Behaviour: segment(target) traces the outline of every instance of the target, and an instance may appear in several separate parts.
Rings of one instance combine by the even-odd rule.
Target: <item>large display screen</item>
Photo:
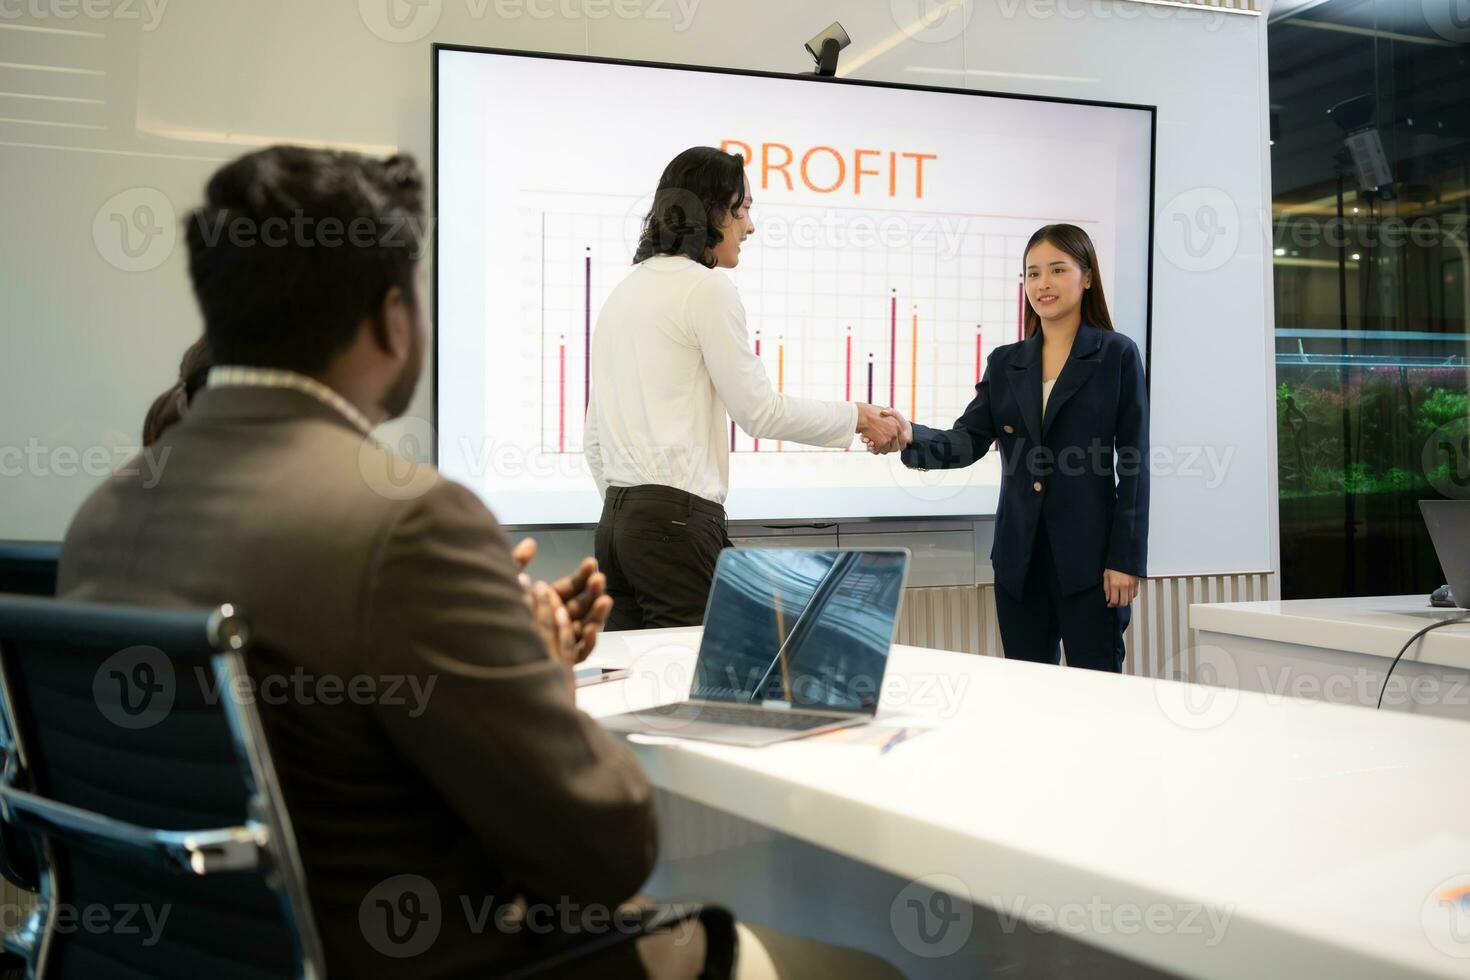
[[[708,144],[746,157],[756,230],[731,275],[746,309],[752,343],[775,387],[794,396],[892,405],[916,421],[946,428],[963,412],[990,351],[1018,339],[1024,305],[1022,248],[1034,230],[1052,221],[1079,224],[1093,239],[1114,324],[1148,352],[1153,109],[1028,98],[951,90],[438,46],[436,59],[436,459],[442,471],[476,489],[506,525],[595,524],[602,505],[581,451],[592,337],[601,303],[627,272],[660,173],[677,152]],[[729,517],[762,520],[994,514],[1001,471],[994,454],[965,470],[921,473],[853,447],[833,450],[759,440],[732,428]]]

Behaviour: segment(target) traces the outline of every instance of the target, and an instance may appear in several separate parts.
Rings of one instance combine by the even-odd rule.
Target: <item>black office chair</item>
[[[0,692],[13,729],[0,788],[0,818],[41,838],[41,902],[29,924],[6,944],[28,958],[31,975],[49,978],[212,978],[226,980],[291,977],[312,980],[322,975],[322,958],[295,843],[255,707],[223,693],[243,675],[248,629],[228,605],[211,612],[177,612],[0,596]]]
[[[0,541],[0,593],[10,593],[40,596],[55,596],[61,544],[53,542]]]
[[[41,906],[6,948],[26,957],[32,977],[136,979],[209,976],[212,980],[322,977],[322,957],[296,846],[256,707],[226,693],[243,677],[249,628],[233,608],[184,612],[0,596],[0,704],[12,725],[0,780],[0,831],[39,835]],[[647,909],[640,929],[569,938],[508,976],[529,977],[550,969],[566,969],[588,955],[696,917],[704,924],[710,949],[708,978],[732,975],[736,945],[733,917],[723,908],[692,903]],[[58,921],[62,912],[129,907],[171,910],[157,936]]]
[[[61,544],[53,542],[0,541],[0,593],[48,596],[55,595]],[[37,863],[31,837],[10,826],[0,822],[0,874],[13,888],[2,897],[6,904],[21,912],[34,903],[38,885]],[[9,980],[20,975],[25,961],[13,953],[0,949],[0,980]],[[0,757],[9,753],[11,742],[8,720],[0,712]]]

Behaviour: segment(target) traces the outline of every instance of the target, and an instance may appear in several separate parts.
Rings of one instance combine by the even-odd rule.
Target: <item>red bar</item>
[[[565,453],[565,410],[566,378],[566,348],[563,337],[563,342],[559,347],[559,393],[558,416],[558,453]]]
[[[976,347],[976,383],[978,384],[982,378],[983,374],[983,345],[982,328],[980,324],[977,324]]]

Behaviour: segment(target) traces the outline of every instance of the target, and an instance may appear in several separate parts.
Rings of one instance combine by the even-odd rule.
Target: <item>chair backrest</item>
[[[321,977],[322,959],[298,854],[244,666],[249,630],[234,609],[170,611],[0,596],[0,688],[13,736],[0,790],[0,818],[37,834],[41,842],[41,923],[31,962],[33,975],[48,978],[209,978],[215,980]]]
[[[55,595],[61,544],[52,542],[34,542],[0,541],[0,592],[50,597]]]

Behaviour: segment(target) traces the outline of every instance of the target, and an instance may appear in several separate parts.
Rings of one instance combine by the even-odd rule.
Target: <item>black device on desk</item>
[[[1438,606],[1470,608],[1470,500],[1420,500],[1420,507],[1431,537],[1438,559],[1448,581],[1447,585],[1436,590],[1431,597],[1431,604]]]
[[[721,554],[708,603],[691,692],[688,700],[600,719],[609,730],[759,746],[867,722],[875,715],[910,559],[907,550],[727,549]]]

